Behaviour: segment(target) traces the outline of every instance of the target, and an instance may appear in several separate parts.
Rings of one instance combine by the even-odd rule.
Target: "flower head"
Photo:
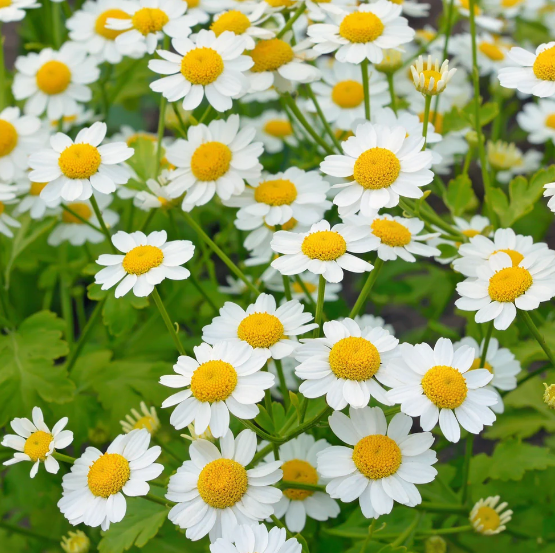
[[[287,539],[285,528],[272,527],[269,531],[264,524],[239,525],[233,538],[220,538],[210,545],[210,553],[301,553],[302,547],[296,538]]]
[[[425,62],[421,55],[411,67],[411,72],[416,90],[425,95],[436,95],[443,92],[448,83],[457,70],[454,68],[449,71],[449,60],[444,60],[440,67],[439,59],[432,60],[432,56],[430,54]]]
[[[133,430],[145,428],[151,435],[155,435],[161,426],[156,410],[154,406],[148,407],[143,400],[140,405],[141,412],[138,412],[135,408],[131,409],[131,413],[126,415],[125,420],[120,421],[121,426],[124,433],[131,433]]]
[[[484,499],[480,499],[474,506],[470,514],[469,519],[476,532],[485,535],[495,535],[505,530],[507,523],[512,519],[513,510],[506,510],[507,504],[506,502],[499,503],[500,496],[491,496]]]
[[[62,539],[61,546],[65,553],[88,553],[91,544],[90,540],[86,534],[80,530],[74,531],[76,532],[70,531],[68,532],[67,536],[63,536]]]

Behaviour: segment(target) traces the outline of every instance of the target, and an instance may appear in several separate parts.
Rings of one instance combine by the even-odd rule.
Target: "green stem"
[[[175,503],[171,501],[164,498],[161,498],[151,493],[147,493],[147,494],[143,496],[139,496],[150,501],[164,506],[167,507],[170,505],[175,505]]]
[[[144,221],[140,229],[142,232],[146,233],[146,231],[156,212],[156,209],[151,209]]]
[[[424,144],[422,149],[424,150],[426,149],[429,117],[430,108],[432,97],[431,95],[425,95],[425,105],[423,123],[423,130]]]
[[[60,295],[63,318],[66,324],[66,329],[65,336],[70,348],[74,340],[74,321],[72,300],[70,294],[71,282],[67,271],[68,253],[67,243],[60,245],[59,252],[60,278]]]
[[[489,345],[491,338],[493,330],[493,325],[494,321],[492,319],[486,328],[486,331],[481,354],[479,359],[478,368],[482,367],[482,365],[486,362]]]
[[[316,307],[316,303],[310,292],[307,287],[306,284],[299,275],[295,275],[295,280],[299,285],[303,291],[307,300],[311,305],[314,309]]]
[[[305,86],[309,97],[312,101],[316,109],[318,115],[327,133],[330,137],[336,148],[338,152],[342,152],[342,148],[340,143],[336,136],[323,111],[317,100],[316,96],[312,90],[311,86],[307,83]]]
[[[193,285],[202,296],[206,302],[210,305],[215,315],[217,315],[219,311],[218,307],[216,305],[208,293],[204,289],[195,275],[191,272],[189,279]]]
[[[6,531],[34,538],[35,539],[55,543],[59,545],[59,541],[58,539],[47,536],[37,533],[32,530],[13,524],[4,521],[0,521],[0,527]]]
[[[95,225],[83,217],[66,205],[65,204],[61,204],[62,209],[67,212],[72,216],[79,220],[82,223],[97,231],[98,232],[102,233],[103,232],[101,228]]]
[[[553,353],[547,344],[544,338],[539,331],[539,330],[528,312],[529,311],[519,310],[518,312],[521,317],[540,346],[544,352],[554,368],[555,366],[555,357]]]
[[[445,26],[442,33],[445,37],[445,40],[442,55],[441,64],[447,58],[449,41],[451,35],[451,31],[453,20],[452,16],[453,12],[454,0],[448,0],[447,12],[446,15]],[[439,110],[439,103],[441,95],[439,93],[436,97],[433,113],[433,118],[432,123],[435,128],[436,117]]]
[[[518,386],[519,386],[523,384],[527,381],[544,372],[550,368],[549,366],[543,366],[538,368],[533,371],[529,372],[522,378],[517,382]],[[505,391],[501,392],[502,397],[511,392],[509,391]]]
[[[317,338],[320,336],[320,332],[322,323],[324,304],[324,300],[326,281],[323,275],[319,275],[318,293],[317,300],[315,315],[315,322],[318,326],[314,329],[313,334],[313,338]]]
[[[473,148],[469,146],[469,148],[465,157],[464,163],[462,171],[463,174],[468,175],[468,174],[470,163],[473,157],[474,152]]]
[[[301,15],[302,15],[306,8],[306,3],[303,1],[294,13],[289,19],[285,25],[278,33],[275,38],[280,38],[287,32],[291,29],[293,25]]]
[[[365,283],[349,315],[350,318],[353,319],[357,316],[364,305],[374,285],[378,275],[380,271],[384,264],[384,261],[377,257],[374,266],[372,270],[369,274]]]
[[[183,459],[175,452],[173,451],[171,447],[161,441],[158,437],[154,436],[152,436],[152,441],[160,447],[166,454],[174,459],[180,466],[183,462]]]
[[[436,535],[447,535],[461,533],[470,531],[474,530],[472,525],[465,525],[463,526],[447,528],[434,529],[418,532],[417,537],[424,537]]]
[[[208,117],[212,109],[212,108],[211,104],[209,104],[202,115],[198,120],[197,124],[202,124]]]
[[[423,502],[415,507],[418,510],[437,513],[441,513],[462,514],[468,513],[468,509],[466,507],[459,505],[428,502]]]
[[[74,464],[77,459],[67,455],[59,453],[60,452],[55,451],[52,455],[56,460],[64,462],[70,464]]]
[[[461,502],[464,506],[466,503],[468,498],[469,478],[470,462],[472,457],[474,438],[474,434],[468,433],[466,440],[466,445],[464,462],[463,469],[463,480],[461,496]]]
[[[418,513],[410,525],[390,544],[390,548],[393,550],[397,547],[403,545],[404,543],[411,535],[415,530],[419,523],[422,515],[422,513]]]
[[[177,330],[172,322],[156,287],[153,290],[152,295],[160,313],[173,340],[177,349],[181,355],[186,355],[185,350],[179,338]]]
[[[277,484],[280,489],[297,489],[317,492],[321,492],[325,491],[326,486],[322,485],[307,484],[299,482],[291,481],[282,481]]]
[[[369,122],[371,117],[370,98],[370,90],[368,70],[368,59],[366,58],[362,61],[361,65],[362,83],[363,87],[364,97],[365,117]]]
[[[394,74],[389,72],[386,75],[389,87],[391,102],[390,100],[391,107],[395,114],[397,115],[397,101],[394,88]]]
[[[272,451],[274,445],[270,443],[257,452],[249,465],[249,467],[256,466],[257,463]]]
[[[504,99],[502,86],[498,84],[495,89],[494,96],[494,101],[499,107],[499,112],[497,116],[493,121],[491,131],[491,140],[494,142],[498,140],[500,136],[503,120],[503,107]]]
[[[174,101],[171,105],[175,115],[178,121],[179,125],[184,137],[188,136],[187,135],[187,127],[183,119],[179,110],[178,104]],[[195,118],[195,121],[198,125],[198,120],[197,122]]]
[[[374,518],[368,528],[368,534],[363,542],[362,546],[361,547],[360,553],[364,553],[373,535],[376,523],[376,519]]]
[[[274,359],[274,362],[278,376],[279,385],[281,394],[283,398],[284,407],[286,412],[288,411],[290,403],[289,392],[285,378],[284,372],[283,370],[282,361],[278,359]]]
[[[292,299],[291,287],[290,280],[288,275],[282,275],[283,287],[284,285],[284,291],[285,297],[287,301],[291,301]]]
[[[53,37],[53,41],[55,49],[59,49],[63,43],[62,32],[61,12],[61,8],[60,4],[56,2],[52,2],[51,5],[52,15]]]
[[[96,216],[98,220],[101,227],[102,231],[111,247],[113,252],[117,254],[118,253],[115,247],[112,242],[110,233],[104,220],[100,209],[97,201],[93,193],[90,198],[90,201]]]

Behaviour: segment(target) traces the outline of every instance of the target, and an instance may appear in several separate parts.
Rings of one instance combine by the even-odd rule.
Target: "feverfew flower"
[[[431,466],[438,461],[436,455],[430,448],[434,441],[432,434],[428,432],[409,434],[413,422],[411,418],[401,413],[396,414],[388,425],[383,411],[379,407],[355,409],[351,407],[348,416],[336,410],[329,419],[330,427],[336,436],[351,447],[333,446],[321,452],[318,456],[318,471],[323,477],[332,478],[326,489],[330,496],[338,498],[344,502],[351,502],[358,499],[363,515],[368,518],[375,518],[391,512],[395,501],[406,506],[413,507],[421,503],[422,499],[415,484],[424,484],[433,481],[438,471]]]
[[[191,271],[180,266],[192,258],[195,248],[191,241],[185,240],[167,241],[166,230],[152,232],[147,236],[139,230],[130,234],[123,231],[118,232],[112,236],[112,244],[125,255],[102,254],[97,260],[97,264],[107,266],[95,275],[95,282],[102,285],[103,290],[109,289],[120,282],[115,291],[115,298],[123,296],[132,289],[135,296],[142,297],[150,295],[155,285],[159,284],[166,278],[173,280],[183,280],[189,277]]]
[[[0,6],[0,23],[5,23],[17,21],[21,21],[25,17],[26,13],[24,10],[40,7],[40,5],[33,0],[8,0],[7,2],[3,2]]]
[[[254,126],[256,130],[256,139],[262,142],[264,146],[264,151],[268,154],[272,154],[277,153],[283,150],[285,145],[296,146],[297,142],[291,122],[285,114],[285,113],[274,110],[265,110],[260,116],[254,119],[248,120],[248,124]]]
[[[210,549],[211,553],[301,553],[302,547],[296,538],[287,539],[285,528],[272,527],[269,531],[264,524],[245,525],[238,526],[234,537],[228,539],[220,538],[210,545]]]
[[[148,407],[143,400],[140,404],[141,413],[134,408],[131,409],[131,413],[126,415],[124,420],[120,421],[121,426],[124,433],[129,433],[135,430],[144,428],[152,435],[156,434],[160,428],[161,424],[154,406]]]
[[[484,15],[484,11],[478,6],[478,2],[474,1],[474,16],[476,25],[490,32],[499,33],[503,27],[503,21],[487,15]],[[455,0],[455,6],[458,10],[460,14],[467,18],[470,16],[470,0]]]
[[[413,114],[405,110],[398,110],[396,114],[389,106],[372,112],[372,121],[374,124],[381,125],[392,128],[399,125],[405,128],[407,136],[423,136],[423,112],[418,114]],[[441,129],[443,117],[438,113],[434,118],[434,114],[430,111],[426,142],[428,145],[442,142]],[[435,119],[434,123],[431,122]]]
[[[510,62],[508,58],[508,53],[514,43],[510,39],[487,33],[481,33],[477,38],[477,57],[480,76],[495,75],[500,68],[506,66]],[[466,54],[471,51],[472,45],[472,38],[470,34],[465,33],[452,36],[449,42],[449,53],[456,57],[456,61],[464,67],[471,73],[473,69],[472,57]]]
[[[0,233],[10,238],[14,237],[13,236],[13,232],[9,227],[17,228],[21,227],[21,223],[15,219],[10,216],[5,212],[6,204],[4,201],[0,201]],[[11,192],[9,195],[11,196]],[[0,192],[1,195],[1,189]]]
[[[490,165],[496,172],[496,179],[500,182],[507,183],[515,176],[521,174],[528,174],[536,171],[539,167],[541,163],[543,155],[540,151],[530,149],[523,153],[514,143],[508,143],[501,140],[494,142],[488,141],[486,145],[487,158]]]
[[[261,371],[268,358],[268,352],[261,349],[254,349],[246,343],[236,343],[220,341],[212,347],[205,343],[194,348],[195,358],[181,355],[173,368],[177,375],[167,375],[160,378],[160,384],[173,388],[187,388],[167,398],[162,404],[163,408],[177,405],[170,418],[170,422],[178,431],[194,422],[194,433],[200,435],[209,428],[213,436],[217,438],[223,437],[229,431],[230,413],[241,419],[254,419],[259,411],[256,404],[264,398],[264,391],[274,385],[274,375]]]
[[[14,216],[28,212],[33,220],[43,219],[48,210],[55,210],[61,202],[60,198],[48,203],[39,195],[48,183],[31,182],[27,176],[23,176],[16,186],[17,193],[19,197],[19,202],[14,210]],[[0,200],[2,199],[0,193]]]
[[[520,112],[516,116],[519,126],[528,133],[528,141],[533,144],[542,144],[550,140],[555,141],[555,100],[540,99],[537,103],[531,102],[525,104]]]
[[[122,163],[133,155],[134,150],[119,142],[100,145],[105,138],[107,127],[105,123],[97,122],[91,126],[80,130],[74,141],[68,136],[62,133],[57,133],[50,138],[51,149],[45,149],[31,155],[28,162],[32,170],[28,177],[34,182],[48,182],[40,193],[45,202],[52,203],[61,197],[64,201],[86,200],[90,198],[94,190],[104,194],[110,194],[116,190],[116,185],[126,184],[131,172]]]
[[[547,205],[555,214],[555,182],[551,183],[547,183],[544,187],[544,191],[543,195],[544,197],[548,197],[550,198],[547,204]]]
[[[144,210],[159,209],[167,210],[179,204],[180,198],[175,198],[170,192],[168,184],[170,183],[171,172],[167,170],[163,170],[158,177],[149,179],[145,182],[149,191],[138,191],[134,197],[134,204]]]
[[[499,503],[500,496],[491,496],[484,499],[480,499],[474,506],[470,514],[469,519],[475,531],[486,536],[499,534],[506,529],[506,524],[512,519],[513,510],[505,510],[508,505],[506,502]]]
[[[439,94],[443,91],[457,70],[453,68],[449,71],[449,60],[444,60],[440,67],[440,61],[436,57],[434,60],[430,54],[425,62],[421,55],[411,66],[411,72],[416,90],[427,96],[431,96]]]
[[[67,535],[62,537],[62,540],[60,544],[65,553],[88,553],[90,548],[90,540],[86,534],[82,530],[78,530],[74,532],[70,530]]]
[[[4,436],[1,445],[16,450],[13,458],[9,459],[2,464],[6,466],[25,461],[31,461],[33,464],[30,475],[33,479],[38,472],[39,464],[43,461],[46,471],[55,475],[59,469],[58,461],[51,455],[58,449],[63,449],[70,445],[73,440],[73,432],[64,429],[68,421],[67,417],[60,419],[55,425],[51,431],[44,421],[42,410],[38,407],[34,407],[32,411],[32,421],[26,418],[14,418],[10,424],[16,435],[9,434]]]

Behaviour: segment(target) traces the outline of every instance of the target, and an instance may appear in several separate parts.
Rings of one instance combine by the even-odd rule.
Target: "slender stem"
[[[171,446],[169,446],[163,442],[157,437],[156,436],[152,436],[152,441],[161,447],[161,448],[164,452],[175,460],[180,465],[182,464],[183,460],[177,453],[172,450]]]
[[[373,535],[376,523],[376,519],[374,518],[368,528],[368,534],[363,543],[361,547],[360,553],[364,553]]]
[[[473,525],[465,525],[463,526],[447,528],[434,529],[418,532],[417,537],[423,537],[435,535],[447,535],[461,533],[471,531],[473,531]]]
[[[71,283],[67,272],[68,252],[67,243],[60,245],[59,252],[60,278],[59,285],[60,283],[60,295],[63,318],[66,324],[65,338],[71,348],[74,340],[74,324],[73,307],[70,292]]]
[[[100,209],[97,201],[93,193],[90,198],[90,201],[103,233],[108,241],[114,253],[118,253],[114,246],[111,239],[111,235],[104,220]]]
[[[479,359],[478,368],[482,367],[486,362],[489,345],[491,338],[493,330],[493,325],[494,321],[492,319],[486,328],[486,331],[484,339],[482,348],[482,352]]]
[[[210,103],[205,110],[203,114],[198,121],[197,124],[202,124],[208,117],[212,109],[212,105]]]
[[[291,286],[290,280],[288,275],[282,275],[282,279],[284,288],[284,291],[285,297],[287,301],[291,301],[292,299]]]
[[[470,145],[469,148],[465,157],[464,163],[462,171],[463,174],[468,175],[469,167],[470,167],[470,163],[473,157],[474,151],[474,150]]]
[[[293,25],[301,15],[302,15],[306,8],[306,3],[303,1],[294,13],[289,19],[285,25],[278,33],[275,38],[280,38],[287,32],[291,29]]]
[[[336,148],[337,148],[338,152],[342,152],[341,145],[329,123],[326,116],[323,111],[317,100],[316,96],[312,90],[311,86],[307,83],[305,86],[309,97],[312,101],[316,109],[318,115],[327,133],[330,137]]]
[[[466,440],[466,445],[464,462],[463,469],[463,480],[461,496],[461,502],[464,506],[466,504],[468,497],[469,478],[470,462],[472,457],[474,438],[474,434],[468,433]]]
[[[174,505],[176,504],[172,501],[162,498],[159,497],[151,493],[147,493],[147,494],[143,496],[139,496],[150,501],[164,506],[167,507],[170,505]]]
[[[103,232],[101,228],[95,225],[86,219],[81,216],[76,212],[73,210],[68,206],[64,204],[61,204],[62,209],[67,212],[74,217],[91,228],[101,233]]]
[[[353,318],[357,316],[364,305],[374,285],[378,275],[381,269],[385,262],[378,257],[377,256],[374,267],[369,274],[365,283],[349,315],[350,318]]]
[[[464,506],[453,504],[448,504],[428,502],[423,502],[416,506],[415,509],[425,511],[439,513],[464,514],[468,513],[468,509]]]
[[[307,300],[311,305],[314,309],[316,307],[316,303],[310,292],[307,287],[306,284],[299,275],[295,275],[295,280],[299,285],[303,291]]]
[[[273,444],[270,443],[258,451],[253,458],[249,466],[254,466],[262,459],[271,452],[273,448]]]
[[[418,513],[412,522],[390,545],[391,549],[393,550],[397,547],[404,544],[404,543],[411,535],[415,530],[419,523],[422,515],[422,513]]]
[[[218,307],[216,305],[210,296],[202,286],[200,282],[192,272],[191,273],[189,279],[193,285],[202,296],[204,299],[210,306],[215,314],[217,315],[219,311]]]
[[[153,290],[152,295],[160,313],[173,340],[177,349],[181,355],[186,355],[185,350],[179,338],[177,330],[172,322],[156,287]]]
[[[548,366],[543,365],[543,366],[538,368],[533,371],[529,372],[522,378],[517,382],[518,386],[522,385],[523,384],[527,381],[544,372],[550,368],[553,368]],[[504,391],[500,393],[502,397],[511,392],[509,391]]]
[[[76,458],[63,454],[60,453],[56,451],[56,452],[52,453],[52,455],[56,460],[64,462],[69,464],[73,464],[76,460]]]
[[[431,95],[425,95],[425,105],[423,123],[423,130],[424,144],[422,149],[424,150],[426,149],[427,139],[428,128],[430,108],[432,97]]]
[[[60,48],[63,42],[62,33],[61,10],[61,5],[57,2],[52,2],[51,7],[52,12],[53,40],[54,45],[56,49]]]
[[[0,527],[8,532],[11,532],[33,538],[38,540],[50,542],[54,543],[59,544],[59,540],[55,538],[37,533],[32,530],[13,524],[4,521],[0,521]]]
[[[445,26],[442,33],[445,37],[444,45],[442,54],[441,63],[447,58],[449,41],[451,35],[451,31],[453,20],[452,16],[453,12],[454,0],[448,0],[448,4],[446,12]],[[435,126],[436,119],[439,108],[439,103],[441,95],[439,93],[436,97],[433,113],[433,117],[432,124]]]
[[[162,145],[165,129],[165,114],[167,102],[167,98],[161,93],[159,107],[159,114],[157,134],[157,139],[155,177],[159,175],[161,168],[160,164],[161,164],[163,145]],[[170,42],[170,36],[164,35],[163,42],[163,50],[169,50]]]
[[[146,231],[156,212],[156,209],[151,209],[142,225],[140,229],[142,232],[146,232]]]
[[[519,310],[518,312],[521,317],[540,346],[553,366],[555,367],[555,357],[553,353],[547,344],[544,338],[539,331],[539,330],[530,315],[527,311]]]
[[[492,123],[491,134],[491,140],[495,142],[499,139],[501,132],[503,120],[503,107],[504,99],[502,86],[498,84],[494,92],[494,101],[499,107],[499,113]]]
[[[284,372],[283,370],[282,361],[278,359],[274,359],[274,362],[278,376],[280,390],[283,400],[286,413],[289,408],[290,403],[289,392],[285,378]]]
[[[361,62],[362,84],[363,85],[364,99],[365,117],[369,122],[371,117],[370,98],[370,91],[368,69],[368,59],[366,58]]]
[[[390,100],[391,107],[395,114],[397,115],[397,101],[395,93],[394,84],[394,74],[389,72],[386,75],[389,86],[390,96],[391,102]]]
[[[187,132],[187,127],[185,123],[179,110],[178,104],[174,101],[171,105],[175,115],[179,123],[181,131],[185,137]],[[195,118],[195,121],[198,125],[198,120],[197,122]]]
[[[324,305],[324,300],[326,281],[322,274],[319,277],[318,292],[316,308],[315,315],[315,322],[318,326],[314,329],[313,334],[313,338],[318,338],[320,335],[320,331],[322,322]]]

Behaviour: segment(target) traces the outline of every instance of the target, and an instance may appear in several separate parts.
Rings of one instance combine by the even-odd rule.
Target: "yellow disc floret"
[[[398,177],[401,170],[401,165],[399,160],[395,154],[386,148],[374,147],[362,153],[357,159],[354,166],[353,175],[355,180],[366,189],[379,189],[386,188],[395,182]]]
[[[365,476],[370,479],[375,480],[388,477],[396,473],[400,466],[402,459],[401,450],[394,440],[384,435],[371,435],[363,438],[355,445],[353,452],[353,460],[358,470]]]
[[[347,337],[338,341],[332,348],[329,355],[329,362],[332,372],[339,378],[358,381],[365,381],[371,378],[379,370],[381,361],[380,355],[377,349],[371,342],[364,338],[358,337]]]
[[[392,247],[402,247],[408,245],[411,240],[411,234],[407,227],[396,221],[387,219],[376,219],[372,222],[371,226],[373,234],[379,238],[383,244]]]
[[[493,255],[500,252],[506,253],[511,259],[513,267],[517,267],[520,263],[524,258],[524,256],[519,252],[515,250],[509,249],[501,249],[493,252],[492,255]]]
[[[134,248],[127,253],[124,258],[122,264],[125,271],[129,274],[141,275],[146,273],[152,269],[161,265],[164,259],[164,255],[161,249],[155,246],[149,245],[142,245]]]
[[[11,4],[12,3],[11,0],[0,0],[0,9],[3,8],[9,7]]]
[[[489,280],[488,292],[490,297],[493,301],[504,302],[512,302],[527,291],[533,285],[533,279],[529,271],[525,268],[512,266],[514,267],[505,268],[495,273]]]
[[[297,294],[301,294],[305,293],[304,289],[303,288],[299,282],[295,282],[291,283],[291,288],[293,292]],[[317,286],[313,283],[304,281],[303,282],[304,287],[309,294],[313,294],[317,290]]]
[[[202,402],[214,402],[226,400],[231,394],[237,385],[238,377],[235,368],[229,363],[219,360],[212,360],[201,364],[194,372],[191,379],[191,390],[195,398]]]
[[[287,120],[282,120],[276,119],[274,120],[270,120],[266,122],[263,128],[264,132],[273,137],[278,138],[283,138],[292,135],[292,127],[291,123]]]
[[[67,207],[72,210],[76,215],[65,210],[62,213],[62,220],[64,223],[75,224],[85,224],[81,219],[89,220],[92,215],[92,211],[90,207],[86,203],[80,202],[70,203]],[[78,215],[79,217],[75,216]]]
[[[436,70],[431,69],[427,70],[424,70],[422,73],[425,79],[424,84],[424,89],[431,93],[437,92],[437,84],[442,78],[442,74]],[[429,85],[432,78],[434,82],[433,87],[429,90]]]
[[[115,40],[118,36],[127,30],[115,30],[106,28],[107,19],[116,19],[121,20],[130,19],[130,15],[120,9],[109,9],[98,16],[95,23],[95,32],[106,39],[111,40]]]
[[[238,327],[237,334],[239,339],[245,341],[254,348],[269,348],[278,342],[284,336],[284,327],[280,320],[274,315],[267,313],[261,313],[257,312],[249,315],[242,320]]]
[[[443,365],[437,365],[427,371],[422,380],[422,386],[425,394],[438,408],[454,409],[462,405],[467,395],[468,390],[465,378],[460,371],[452,367]]]
[[[71,82],[71,72],[69,68],[65,63],[56,60],[52,60],[47,62],[36,72],[36,79],[37,87],[43,92],[48,95],[54,95],[59,94],[65,91]]]
[[[442,134],[443,130],[443,115],[439,113],[434,112],[434,110],[430,110],[429,115],[429,122],[433,124],[435,132]],[[420,122],[424,122],[424,112],[420,112],[419,115]]]
[[[159,421],[150,415],[146,415],[141,417],[137,420],[133,426],[133,429],[146,429],[149,433],[153,434],[158,429],[160,425]]]
[[[255,188],[254,195],[254,199],[258,202],[273,206],[289,205],[294,202],[297,196],[297,190],[294,183],[287,179],[276,179],[262,182]]]
[[[87,477],[88,481],[88,487],[94,496],[106,498],[120,492],[130,477],[130,471],[129,462],[122,455],[113,453],[105,453],[96,460],[91,466]]]
[[[89,144],[74,144],[64,149],[58,160],[58,164],[62,172],[67,178],[74,179],[85,179],[89,178],[96,173],[101,163],[101,156],[97,148]]]
[[[469,370],[486,369],[491,373],[493,374],[494,373],[492,365],[488,362],[484,362],[479,358],[475,358]]]
[[[267,40],[262,40],[257,43],[255,47],[250,53],[254,63],[250,71],[254,72],[275,71],[280,67],[290,62],[294,59],[294,53],[290,45],[286,42],[277,38]]]
[[[311,464],[306,461],[297,459],[293,459],[283,463],[282,468],[284,481],[315,485],[318,484],[318,475],[316,470]],[[308,497],[312,496],[314,492],[310,490],[292,489],[286,489],[282,492],[289,500],[304,500]]]
[[[308,257],[312,259],[317,259],[323,261],[333,261],[340,257],[346,253],[347,247],[345,240],[340,234],[334,231],[329,231],[318,231],[310,234],[304,238],[301,247],[302,252]]]
[[[4,212],[5,208],[5,204],[4,203],[0,201],[0,215]]]
[[[533,65],[533,71],[536,77],[541,80],[555,81],[555,46],[554,46],[539,53],[536,58]]]
[[[214,49],[207,47],[201,47],[190,50],[182,59],[181,64],[181,73],[191,84],[206,86],[216,81],[224,70],[224,63],[220,54]]]
[[[505,54],[495,43],[485,42],[481,42],[478,48],[480,52],[493,61],[501,61],[505,58]]]
[[[47,186],[48,182],[31,182],[29,193],[32,196],[39,196],[43,189]]]
[[[151,8],[145,7],[138,10],[132,17],[132,21],[133,27],[139,31],[144,36],[148,35],[148,34],[162,31],[163,27],[169,22],[169,17],[164,11],[158,8]]]
[[[234,460],[222,458],[212,461],[205,466],[200,473],[197,486],[201,497],[205,502],[212,507],[219,509],[223,509],[231,507],[241,500],[247,489],[248,483],[248,478],[245,468]]]
[[[501,520],[499,515],[494,508],[490,507],[486,505],[482,505],[477,511],[475,515],[472,519],[472,522],[476,523],[483,527],[480,531],[482,532],[487,531],[494,531],[498,529],[501,524]]]
[[[378,16],[370,12],[356,12],[346,16],[340,24],[339,31],[340,36],[352,43],[363,43],[372,42],[382,35],[384,29],[384,25]]]
[[[355,108],[362,104],[364,97],[364,93],[362,84],[353,80],[347,80],[337,83],[332,90],[332,99],[335,104],[344,109],[350,109]]]
[[[225,144],[218,142],[206,142],[196,149],[191,159],[191,169],[195,177],[201,181],[213,181],[223,176],[228,171],[232,157],[231,150]]]
[[[33,433],[26,439],[23,452],[29,456],[33,462],[39,461],[45,461],[47,453],[50,451],[50,445],[54,438],[51,433],[39,430]]]
[[[267,4],[274,8],[286,7],[287,8],[291,7],[295,2],[295,0],[265,0]]]
[[[9,154],[14,150],[17,145],[18,141],[18,134],[16,129],[13,124],[5,120],[0,119],[0,158]]]
[[[210,28],[215,34],[217,37],[225,31],[230,31],[237,35],[242,35],[250,26],[250,21],[246,15],[237,10],[231,10],[224,13],[213,22]]]
[[[555,129],[555,113],[551,114],[546,117],[545,124],[546,126],[552,129]]]

